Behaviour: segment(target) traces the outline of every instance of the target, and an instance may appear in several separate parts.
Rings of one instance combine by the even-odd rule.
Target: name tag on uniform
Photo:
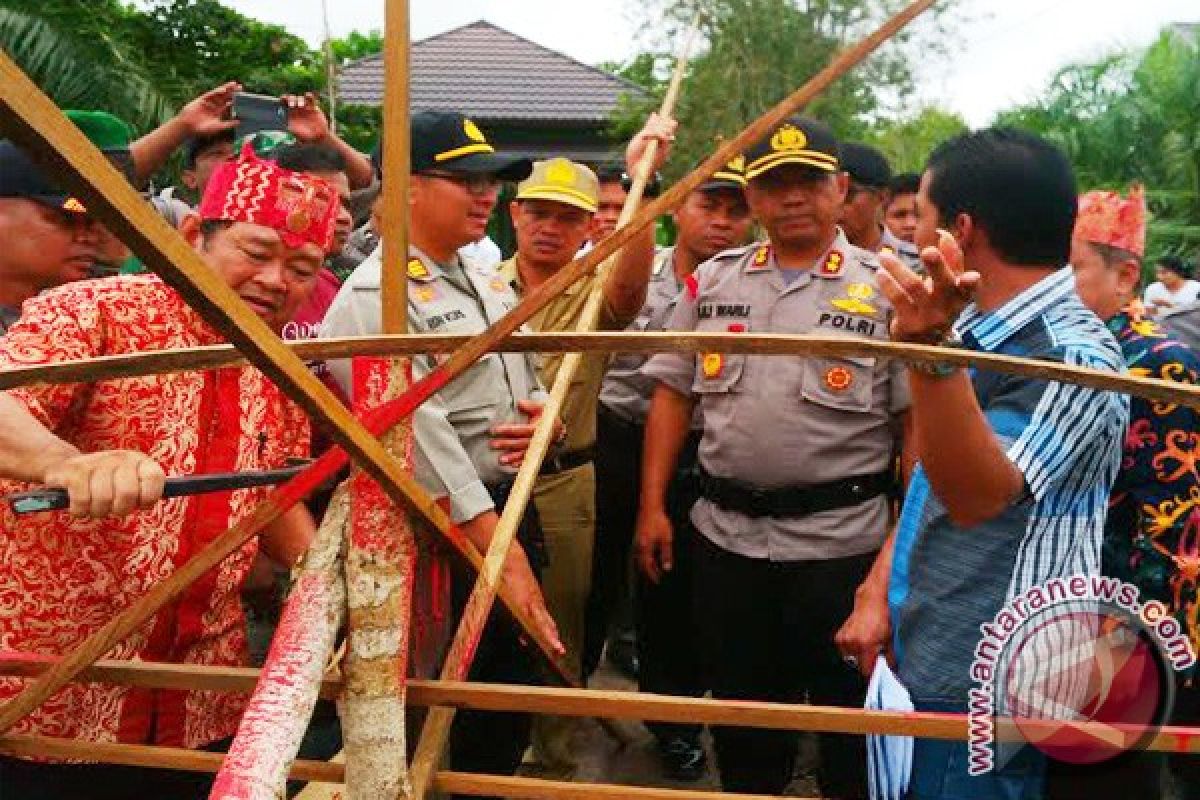
[[[750,304],[734,303],[706,303],[698,306],[698,319],[702,320],[716,318],[748,318],[751,314],[751,308]]]
[[[426,323],[432,331],[450,322],[459,321],[467,318],[465,312],[458,309],[453,309],[441,314],[432,316],[426,319]]]

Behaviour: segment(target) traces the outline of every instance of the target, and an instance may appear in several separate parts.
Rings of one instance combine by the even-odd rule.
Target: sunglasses
[[[500,183],[499,179],[491,174],[480,174],[470,175],[436,171],[423,171],[420,175],[439,179],[454,183],[463,188],[469,193],[476,196],[486,195],[496,190]]]

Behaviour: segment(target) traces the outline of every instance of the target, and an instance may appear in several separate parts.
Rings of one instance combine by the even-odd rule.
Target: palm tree
[[[85,37],[80,31],[70,32],[30,13],[0,7],[0,46],[59,107],[108,110],[142,130],[151,128],[173,115],[173,103],[156,85],[139,61],[130,54],[125,46],[110,35],[90,30]]]

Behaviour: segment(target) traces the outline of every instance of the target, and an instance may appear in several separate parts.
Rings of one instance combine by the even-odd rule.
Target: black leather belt
[[[738,512],[754,518],[800,516],[857,505],[887,492],[893,480],[892,472],[888,471],[872,474],[855,476],[805,487],[784,487],[773,489],[760,489],[734,480],[711,475],[701,465],[698,478],[700,495],[724,510]]]
[[[595,457],[596,450],[595,445],[577,450],[563,453],[553,456],[546,456],[538,475],[547,476],[558,474],[584,465],[593,461]]]

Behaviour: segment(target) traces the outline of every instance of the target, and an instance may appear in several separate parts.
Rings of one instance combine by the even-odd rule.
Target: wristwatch
[[[910,361],[908,365],[909,369],[931,378],[946,378],[956,373],[961,367],[957,364],[942,362]],[[937,346],[960,349],[964,347],[964,343],[957,333],[952,330],[939,341],[929,343]]]

